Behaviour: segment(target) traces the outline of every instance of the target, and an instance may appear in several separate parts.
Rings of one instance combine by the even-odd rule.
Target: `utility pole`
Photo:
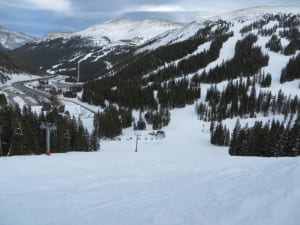
[[[80,61],[78,61],[77,66],[77,82],[79,82],[80,72]]]
[[[2,141],[1,137],[2,135],[2,128],[0,125],[0,156],[3,156]]]
[[[137,133],[133,134],[136,136],[136,145],[135,152],[139,151],[138,150],[138,141],[140,138],[141,134]]]
[[[42,125],[41,123],[40,128],[46,130],[46,155],[50,156],[49,155],[51,154],[50,149],[50,135],[52,131],[56,131],[57,129],[56,125],[54,123],[42,122]]]
[[[19,121],[19,126],[15,128],[13,134],[12,139],[15,135],[19,136],[23,136],[23,132]],[[10,156],[13,148],[14,141],[11,141],[11,142],[8,153],[7,152],[7,156]]]

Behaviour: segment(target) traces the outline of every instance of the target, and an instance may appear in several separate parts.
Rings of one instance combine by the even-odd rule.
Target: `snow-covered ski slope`
[[[65,43],[71,42],[78,39],[86,48],[82,47],[74,52],[70,55],[61,56],[55,64],[50,66],[53,68],[50,71],[62,74],[66,71],[73,71],[76,67],[70,67],[69,63],[80,62],[90,62],[92,63],[100,61],[109,65],[117,63],[112,59],[119,55],[125,54],[132,48],[136,48],[154,40],[158,37],[183,27],[186,24],[165,20],[157,20],[159,19],[146,20],[117,19],[94,25],[82,30],[75,32],[68,33],[66,32],[55,32],[47,34],[40,40],[35,43],[34,46],[42,46],[47,52],[49,45],[49,41],[56,39],[60,44],[61,48],[64,48]],[[101,73],[98,71],[93,71],[96,73]],[[31,52],[32,48],[27,50]],[[111,68],[108,65],[108,70]]]
[[[280,84],[280,78],[282,70],[285,68],[290,59],[298,55],[300,51],[296,51],[295,54],[287,56],[280,52],[276,53],[267,48],[266,49],[266,44],[270,39],[272,35],[260,35],[257,28],[244,34],[240,31],[246,26],[262,19],[267,15],[288,15],[292,16],[296,15],[300,15],[300,7],[254,7],[239,10],[193,22],[181,28],[168,33],[167,35],[158,39],[154,42],[141,48],[136,52],[150,51],[163,46],[172,44],[187,40],[194,36],[201,29],[209,24],[213,25],[211,30],[215,29],[220,25],[219,20],[225,21],[231,23],[229,30],[229,32],[233,32],[233,36],[226,41],[221,48],[219,57],[215,60],[209,63],[206,67],[202,68],[195,72],[190,74],[183,74],[187,77],[191,78],[196,74],[201,74],[205,71],[208,71],[215,68],[232,59],[235,54],[235,48],[237,41],[242,40],[248,34],[254,34],[259,38],[253,45],[261,48],[263,53],[269,56],[268,65],[260,70],[266,74],[269,73],[272,75],[272,83],[270,88],[264,88],[264,90],[270,90],[275,96],[280,89],[287,95],[299,95],[299,80],[284,83]],[[154,74],[172,65],[178,65],[179,62],[198,54],[202,51],[208,50],[212,41],[208,41],[199,46],[197,50],[191,54],[185,56],[172,62],[166,63],[151,72],[144,75],[144,77],[148,77],[150,74]],[[277,21],[271,20],[262,28],[267,29],[271,28],[279,22]],[[282,36],[281,43],[283,49],[291,42]],[[205,93],[206,87],[210,87],[212,85],[202,84],[202,93]],[[284,29],[279,27],[274,34],[280,37],[279,33]],[[219,90],[222,90],[227,83],[226,81],[225,83],[221,84]],[[183,79],[181,77],[177,79]]]
[[[267,224],[278,225],[286,224],[291,225],[299,225],[300,215],[298,211],[300,204],[300,169],[300,158],[277,158],[231,157],[227,154],[227,149],[210,145],[208,132],[209,124],[198,121],[194,112],[193,106],[173,111],[171,123],[166,129],[166,138],[161,140],[152,140],[145,130],[138,145],[138,152],[135,154],[135,140],[131,130],[125,130],[124,134],[119,141],[103,141],[100,152],[90,153],[80,153],[54,154],[49,157],[43,156],[24,156],[4,158],[0,158],[0,169],[2,173],[0,181],[0,224],[7,225],[64,225],[68,224],[77,225],[94,225],[98,224],[109,225],[184,225],[241,225],[263,225]]]

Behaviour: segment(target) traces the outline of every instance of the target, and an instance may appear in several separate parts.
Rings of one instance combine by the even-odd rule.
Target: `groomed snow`
[[[18,96],[17,96],[13,98],[14,102],[18,104],[20,109],[24,109],[23,108],[26,104],[23,99]]]
[[[3,85],[1,82],[0,87],[6,85],[6,86],[10,85],[15,82],[22,81],[30,80],[39,78],[41,77],[36,75],[22,74],[7,74],[9,78],[9,80],[7,80]]]
[[[185,56],[180,59],[178,59],[170,63],[166,63],[162,66],[161,66],[157,69],[143,76],[145,78],[152,74],[158,73],[160,71],[168,67],[173,66],[177,66],[179,62],[180,62],[191,57],[201,53],[209,50],[211,45],[211,41],[207,41],[209,42],[206,42],[201,45],[199,45],[197,49],[192,53]]]
[[[52,156],[23,156],[4,158],[0,158],[0,169],[2,173],[0,181],[0,212],[1,224],[10,225],[64,225],[68,224],[77,225],[92,225],[96,224],[111,225],[129,224],[134,225],[171,225],[180,224],[197,225],[201,224],[206,225],[263,225],[267,224],[278,225],[286,224],[295,225],[299,223],[300,215],[298,211],[300,203],[299,175],[300,158],[280,158],[230,157],[227,153],[227,148],[214,147],[209,144],[208,124],[197,121],[193,105],[184,109],[173,110],[171,124],[165,129],[167,138],[151,140],[148,131],[142,132],[142,137],[138,146],[138,152],[134,153],[135,141],[132,129],[125,130],[120,141],[103,141],[100,152],[84,153],[52,154]]]

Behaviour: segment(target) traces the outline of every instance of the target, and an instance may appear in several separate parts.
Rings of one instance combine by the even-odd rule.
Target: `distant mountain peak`
[[[106,21],[102,23],[96,25],[110,24],[114,24],[131,23],[157,23],[170,24],[174,24],[183,25],[186,23],[183,23],[175,21],[164,19],[143,19],[141,20],[128,18],[126,17],[121,17],[123,18],[119,18],[111,20]]]
[[[132,45],[138,45],[143,44],[152,39],[166,32],[169,32],[178,28],[182,28],[185,24],[166,20],[156,20],[152,19],[144,20],[134,20],[126,18],[122,18],[120,19],[112,20],[102,23],[94,25],[80,31],[72,33],[68,35],[69,37],[74,36],[78,36],[85,37],[90,39],[94,42],[100,45],[105,45],[109,44],[114,45],[121,45],[125,43],[128,44],[128,40]],[[106,41],[109,40],[109,42]]]
[[[36,41],[37,39],[31,36],[25,34],[21,32],[14,31],[8,28],[1,26],[0,27],[0,46],[7,49],[14,49],[19,47],[27,43]]]
[[[121,23],[125,23],[132,22],[135,20],[124,17],[121,17],[123,18],[119,18],[106,21],[101,24],[110,24]]]
[[[127,44],[129,43],[132,45],[138,45],[143,44],[152,39],[164,33],[181,28],[186,24],[180,23],[168,20],[152,19],[140,20],[135,20],[127,18],[119,18],[90,26],[82,30],[74,32],[53,32],[49,33],[42,37],[41,41],[53,40],[59,38],[71,38],[77,36],[89,39],[97,45],[102,46],[110,47],[110,46]]]
[[[71,33],[69,32],[52,32],[48,33],[41,38],[41,41],[44,41],[51,40],[64,37],[69,35]]]

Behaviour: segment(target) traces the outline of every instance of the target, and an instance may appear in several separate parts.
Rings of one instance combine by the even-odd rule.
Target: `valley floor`
[[[132,130],[125,130],[119,141],[102,141],[100,152],[86,153],[53,154],[49,157],[43,156],[25,156],[0,158],[0,224],[7,225],[149,225],[249,225],[282,224],[293,225],[299,224],[300,192],[300,158],[277,158],[231,157],[227,154],[228,149],[209,145],[209,125],[197,120],[193,106],[173,111],[170,125],[165,129],[167,138],[150,140],[149,131],[144,131],[138,145],[138,152],[135,154],[135,137]]]

